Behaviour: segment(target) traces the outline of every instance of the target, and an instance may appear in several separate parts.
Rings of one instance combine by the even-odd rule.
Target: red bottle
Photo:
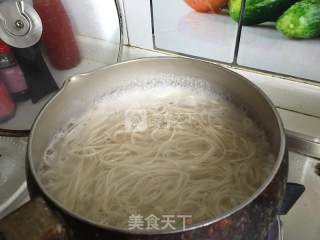
[[[38,13],[41,18],[43,26],[43,31],[42,40],[44,44],[47,49],[48,56],[53,66],[58,69],[68,69],[77,66],[80,62],[80,54],[79,49],[74,36],[70,20],[62,3],[60,0],[33,0],[34,7]]]
[[[0,80],[4,82],[6,85],[14,100],[19,101],[25,100],[29,98],[28,89],[28,87],[25,79],[20,67],[17,62],[13,54],[11,47],[7,45],[7,44],[0,40]]]

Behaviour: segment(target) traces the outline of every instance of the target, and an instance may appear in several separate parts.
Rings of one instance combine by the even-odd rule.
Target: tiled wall
[[[220,14],[210,13],[200,13],[195,11],[185,4],[184,0],[171,0],[170,2],[162,0],[152,0],[153,4],[153,17],[155,41],[155,47],[164,50],[171,51],[194,56],[201,57],[236,65],[243,66],[269,72],[312,80],[320,82],[320,38],[299,40],[289,39],[276,30],[274,22],[270,22],[251,26],[242,26],[237,60],[233,54],[237,44],[236,38],[239,25],[228,16],[228,10],[224,9]]]

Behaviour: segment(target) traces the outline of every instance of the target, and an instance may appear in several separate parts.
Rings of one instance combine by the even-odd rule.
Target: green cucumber
[[[320,0],[305,0],[295,4],[288,9],[278,20],[276,25],[277,29],[281,32],[286,36],[292,38],[311,38],[320,37]]]
[[[274,21],[286,10],[293,4],[298,0],[246,0],[246,4],[243,19],[243,25],[253,25],[262,23],[268,21]],[[229,14],[235,21],[239,22],[241,9],[242,0],[229,0]]]

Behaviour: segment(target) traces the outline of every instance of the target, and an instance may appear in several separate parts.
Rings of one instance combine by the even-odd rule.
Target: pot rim
[[[181,234],[190,231],[211,225],[229,217],[247,206],[257,198],[270,184],[279,170],[284,158],[286,149],[286,140],[283,123],[278,112],[267,95],[257,86],[248,79],[233,71],[225,67],[206,61],[199,59],[193,59],[186,57],[177,57],[160,56],[156,57],[148,57],[140,58],[124,61],[106,66],[92,71],[76,75],[68,79],[63,86],[57,93],[57,94],[50,99],[41,110],[37,116],[32,126],[27,149],[27,159],[31,173],[36,183],[39,187],[44,196],[52,202],[61,210],[68,215],[89,225],[103,230],[116,232],[121,234],[142,235],[150,236],[155,235]],[[41,182],[34,165],[31,154],[32,150],[31,147],[34,133],[37,123],[48,106],[62,93],[69,83],[75,80],[79,77],[85,77],[97,71],[100,71],[133,62],[142,62],[159,59],[160,60],[175,60],[194,61],[202,63],[212,64],[216,67],[221,69],[241,79],[256,90],[267,102],[276,118],[280,133],[280,145],[278,154],[273,168],[270,174],[260,187],[245,201],[236,207],[216,217],[203,221],[199,223],[186,226],[184,229],[181,228],[173,230],[150,231],[144,230],[130,230],[109,225],[100,224],[82,216],[79,214],[67,209],[48,192]]]

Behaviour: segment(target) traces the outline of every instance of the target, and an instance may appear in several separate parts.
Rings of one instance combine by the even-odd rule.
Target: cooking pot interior
[[[229,96],[232,102],[237,106],[246,108],[250,116],[265,130],[271,144],[271,148],[274,155],[278,157],[277,163],[281,161],[284,145],[284,136],[280,120],[269,102],[259,90],[247,80],[238,75],[226,69],[213,64],[194,60],[179,58],[151,58],[147,59],[140,59],[122,63],[111,66],[89,73],[76,76],[70,79],[64,87],[49,103],[42,111],[35,122],[33,127],[29,144],[28,155],[30,163],[31,169],[35,175],[39,164],[42,159],[43,153],[55,134],[68,122],[72,119],[77,119],[83,113],[90,109],[96,101],[118,89],[129,84],[134,81],[137,82],[142,79],[152,78],[157,79],[157,76],[165,74],[173,74],[177,76],[185,76],[205,80],[208,85],[204,86],[224,95]],[[36,179],[40,184],[40,181],[36,175]]]

